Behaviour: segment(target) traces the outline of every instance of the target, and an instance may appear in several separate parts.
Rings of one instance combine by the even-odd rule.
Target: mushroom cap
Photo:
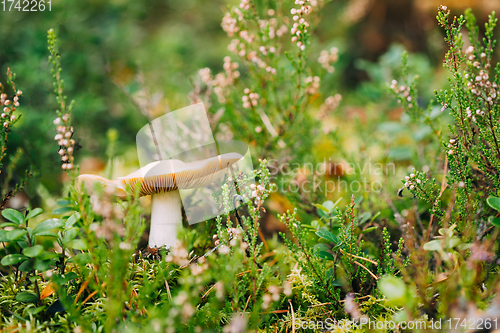
[[[186,163],[180,160],[176,159],[163,160],[150,163],[138,170],[124,177],[119,177],[118,180],[110,180],[94,175],[81,175],[77,178],[80,183],[82,180],[89,191],[94,189],[96,183],[101,183],[104,187],[111,186],[117,189],[116,194],[121,197],[126,196],[126,189],[128,185],[134,193],[138,185],[140,186],[139,195],[142,196],[182,189],[190,189],[202,187],[208,185],[221,176],[225,171],[225,169],[239,161],[243,156],[237,153],[227,153],[210,158],[198,161]]]

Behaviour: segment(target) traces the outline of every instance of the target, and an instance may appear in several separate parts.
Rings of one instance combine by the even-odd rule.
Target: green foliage
[[[342,127],[334,129],[326,127],[340,100],[340,94],[324,98],[319,83],[329,76],[311,61],[316,51],[315,28],[323,2],[317,2],[309,16],[293,1],[244,1],[239,7],[229,6],[221,26],[232,39],[229,50],[235,54],[224,59],[223,72],[212,76],[210,69],[203,69],[193,81],[192,102],[204,101],[218,139],[236,138],[248,142],[258,157],[267,156],[252,176],[224,185],[216,195],[216,204],[226,212],[215,219],[180,230],[180,243],[169,249],[144,249],[142,240],[148,219],[145,201],[127,188],[128,197],[120,200],[100,187],[90,195],[75,181],[79,169],[72,158],[76,145],[72,123],[84,134],[87,128],[77,121],[88,104],[75,94],[79,107],[66,101],[65,81],[71,93],[78,92],[77,77],[62,78],[59,42],[53,29],[49,30],[48,43],[57,104],[56,135],[63,170],[71,170],[63,198],[53,205],[43,202],[45,211],[52,205],[51,215],[40,208],[16,209],[0,207],[4,221],[0,226],[1,257],[0,309],[3,314],[0,325],[7,330],[26,328],[31,331],[122,332],[164,331],[169,332],[293,332],[297,323],[332,321],[346,323],[368,318],[375,320],[445,320],[463,312],[488,314],[499,283],[498,246],[500,201],[498,190],[500,154],[497,148],[499,109],[497,103],[500,66],[493,67],[495,16],[488,18],[482,43],[473,13],[451,20],[447,8],[440,7],[437,18],[449,47],[444,64],[450,75],[449,86],[435,94],[438,101],[451,117],[442,116],[432,101],[423,108],[422,79],[408,77],[410,72],[428,67],[422,58],[412,65],[413,56],[404,52],[400,83],[391,81],[391,90],[407,114],[393,120],[374,110],[380,106],[391,110],[396,103],[385,102],[382,87],[392,72],[398,47],[391,48],[378,64],[359,62],[373,79],[356,92],[371,92],[360,100],[381,103],[364,109],[366,119],[338,116],[356,135]],[[319,175],[317,171],[287,174],[283,164],[294,163],[301,169],[308,163],[317,162],[329,168],[331,160],[321,162],[321,157],[344,159],[358,163],[380,164],[379,174],[350,173],[349,168],[330,171],[327,177],[339,176],[334,184],[367,181],[356,191],[351,188],[335,193],[310,191],[301,184]],[[116,78],[117,83],[146,117],[154,117],[155,105],[141,73],[135,80]],[[111,177],[123,152],[119,140],[139,123],[129,126],[105,127],[107,149],[100,149],[109,162],[105,170]],[[275,215],[273,197],[289,198],[299,207],[278,214],[282,238],[264,236],[263,216]],[[336,49],[320,52],[321,66],[330,72],[337,57]],[[5,164],[3,179],[12,188],[9,174],[24,151],[18,150]],[[464,25],[470,32],[470,48],[465,51],[461,33]],[[0,163],[5,156],[8,131],[4,131]],[[407,173],[399,197],[396,182]],[[287,185],[296,182],[297,192],[280,186],[282,180]],[[369,188],[375,179],[382,185],[379,192]],[[423,148],[415,154],[410,147],[418,142]],[[4,127],[11,130],[19,115]],[[15,91],[12,74],[8,80]]]

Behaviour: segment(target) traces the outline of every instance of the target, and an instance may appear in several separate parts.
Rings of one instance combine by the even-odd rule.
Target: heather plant
[[[404,54],[400,79],[389,86],[406,112],[405,127],[419,129],[425,145],[418,158],[394,147],[379,132],[389,132],[402,124],[368,112],[367,120],[352,119],[350,126],[361,133],[354,140],[361,152],[346,145],[346,128],[333,128],[328,122],[341,101],[340,95],[322,92],[320,82],[333,71],[339,53],[335,47],[315,53],[313,32],[324,2],[311,0],[257,2],[242,0],[238,7],[228,7],[221,26],[232,39],[222,72],[212,76],[211,69],[202,69],[193,81],[192,102],[204,101],[217,138],[246,140],[259,158],[259,168],[247,177],[228,170],[225,183],[215,195],[216,204],[226,213],[204,223],[186,226],[179,231],[179,242],[171,248],[148,249],[141,244],[148,218],[145,200],[126,187],[127,198],[118,198],[112,190],[98,186],[90,193],[76,181],[80,166],[74,156],[77,145],[73,137],[77,121],[71,118],[75,103],[67,103],[56,32],[48,30],[49,58],[58,108],[54,122],[61,167],[68,179],[63,196],[48,219],[39,207],[25,210],[3,209],[0,297],[1,327],[13,331],[136,332],[285,332],[329,330],[327,323],[347,325],[365,320],[392,321],[397,325],[379,331],[401,331],[401,322],[415,320],[430,324],[439,319],[469,318],[491,322],[498,312],[498,233],[500,208],[497,147],[498,128],[497,85],[499,66],[493,68],[493,30],[496,20],[491,16],[481,45],[474,17],[470,13],[450,21],[448,9],[440,7],[437,22],[444,27],[449,48],[444,65],[451,74],[448,87],[436,93],[440,108],[432,103],[423,108],[417,78],[409,78],[408,54]],[[359,164],[378,163],[380,188],[376,191],[370,190],[371,175],[328,170],[350,183],[370,178],[359,191],[350,190],[329,194],[301,189],[292,192],[280,187],[280,181],[301,183],[317,175],[313,172],[297,174],[273,173],[285,164],[324,163],[316,152],[335,145],[335,157]],[[274,213],[269,198],[276,193],[288,196],[299,207],[277,215],[284,231],[267,239],[262,230],[264,213]],[[122,87],[149,120],[159,103],[157,97],[150,96],[141,73],[139,91]],[[106,173],[115,171],[117,132],[109,129]],[[411,161],[416,167],[403,179],[399,192],[394,184]],[[464,24],[471,32],[470,47],[465,47],[461,33]],[[14,123],[13,108],[7,107],[5,118]],[[374,147],[383,151],[375,160],[369,151]],[[452,117],[437,116],[448,110]],[[20,153],[10,158],[10,168]],[[5,130],[2,153],[8,136]],[[356,331],[373,331],[365,326]]]
[[[229,6],[221,24],[231,41],[228,46],[229,55],[224,58],[223,72],[215,74],[210,68],[201,69],[193,82],[192,101],[203,101],[209,107],[217,139],[240,139],[249,143],[256,154],[267,158],[276,184],[290,184],[296,175],[285,170],[276,173],[284,163],[307,163],[317,164],[321,162],[313,152],[319,141],[324,140],[325,133],[318,132],[321,120],[329,116],[338,106],[341,100],[340,94],[331,94],[331,91],[321,92],[321,80],[331,74],[338,59],[338,50],[335,46],[319,52],[313,49],[315,26],[319,23],[321,10],[327,1],[308,0],[304,1],[273,1],[266,3],[243,1],[237,6]],[[305,206],[325,197],[314,191],[290,191],[280,188],[281,192],[286,194],[297,204]]]
[[[409,82],[406,75],[400,87],[395,79],[391,84],[391,88],[414,122],[426,122],[435,134],[435,139],[441,142],[443,178],[439,183],[425,172],[415,170],[402,180],[404,186],[429,212],[417,217],[418,227],[412,222],[407,225],[404,237],[409,264],[404,268],[399,264],[402,280],[393,277],[386,279],[379,285],[382,292],[396,305],[402,307],[399,318],[449,319],[459,318],[491,324],[496,315],[488,315],[488,306],[494,307],[498,284],[497,239],[499,230],[494,219],[498,177],[498,156],[495,152],[498,127],[498,109],[496,105],[498,68],[492,64],[492,54],[495,43],[493,36],[496,20],[493,12],[485,26],[484,39],[480,40],[475,18],[469,9],[464,16],[450,18],[450,12],[444,5],[438,9],[437,21],[445,31],[445,40],[450,48],[445,57],[444,67],[450,73],[449,82],[450,87],[436,92],[437,101],[441,103],[441,112],[449,111],[451,116],[447,132],[441,123],[433,120],[432,113],[433,108],[432,101],[427,109],[418,105],[415,81]],[[462,31],[464,24],[469,32],[469,46],[464,46]],[[463,322],[459,321],[460,325],[453,322],[453,329],[464,328]],[[403,73],[407,75],[406,58],[404,54]],[[479,311],[477,315],[470,317],[465,316],[472,311]],[[464,308],[457,305],[469,302]]]
[[[15,153],[8,154],[8,143],[9,135],[14,129],[15,124],[19,121],[21,115],[17,109],[20,105],[20,98],[23,92],[16,89],[15,81],[15,74],[7,68],[7,78],[8,86],[0,84],[0,104],[2,109],[0,116],[1,129],[0,132],[0,181],[2,185],[0,188],[0,211],[6,208],[8,200],[14,196],[26,186],[27,180],[36,174],[32,167],[28,168],[20,179],[15,179],[15,173],[23,153],[22,149],[18,148]]]

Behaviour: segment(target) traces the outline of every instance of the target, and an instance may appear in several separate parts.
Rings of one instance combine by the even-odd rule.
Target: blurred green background
[[[133,91],[135,76],[141,70],[144,74],[144,85],[153,93],[161,93],[162,97],[155,111],[159,113],[180,108],[189,104],[188,94],[192,88],[190,78],[194,78],[200,68],[209,67],[215,72],[221,71],[224,56],[229,55],[227,46],[231,40],[221,28],[220,23],[228,4],[238,5],[237,1],[210,0],[133,1],[127,0],[97,1],[70,1],[52,0],[50,12],[0,12],[0,71],[4,74],[9,66],[17,75],[17,85],[24,92],[20,110],[23,116],[9,140],[9,152],[22,146],[24,155],[17,171],[20,176],[30,164],[39,172],[37,180],[30,182],[26,190],[27,197],[34,199],[33,206],[45,194],[59,195],[65,178],[60,169],[56,144],[53,140],[56,103],[47,59],[46,32],[53,27],[58,33],[67,98],[76,100],[73,118],[76,140],[81,147],[75,155],[83,173],[102,173],[107,159],[108,131],[115,128],[119,136],[114,150],[119,162],[115,174],[120,175],[120,166],[136,165],[135,136],[137,131],[148,122],[119,86]],[[433,82],[443,82],[441,60],[445,50],[442,33],[435,21],[436,7],[441,4],[448,5],[456,15],[471,6],[480,22],[484,22],[490,11],[500,8],[500,0],[445,1],[423,0],[340,0],[329,2],[322,11],[322,20],[318,26],[312,50],[313,54],[334,46],[339,47],[340,59],[335,72],[322,82],[321,92],[326,95],[338,92],[344,97],[339,111],[348,120],[351,113],[386,112],[387,107],[378,107],[383,101],[392,70],[400,65],[400,53],[404,48],[415,54],[412,61],[425,83],[422,93],[425,98],[432,98]],[[14,176],[13,183],[20,179]]]

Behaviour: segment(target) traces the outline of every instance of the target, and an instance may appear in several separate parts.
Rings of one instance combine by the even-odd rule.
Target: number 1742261
[[[51,11],[51,0],[46,1],[44,0],[0,0],[0,8],[4,11],[47,11],[45,10]]]

